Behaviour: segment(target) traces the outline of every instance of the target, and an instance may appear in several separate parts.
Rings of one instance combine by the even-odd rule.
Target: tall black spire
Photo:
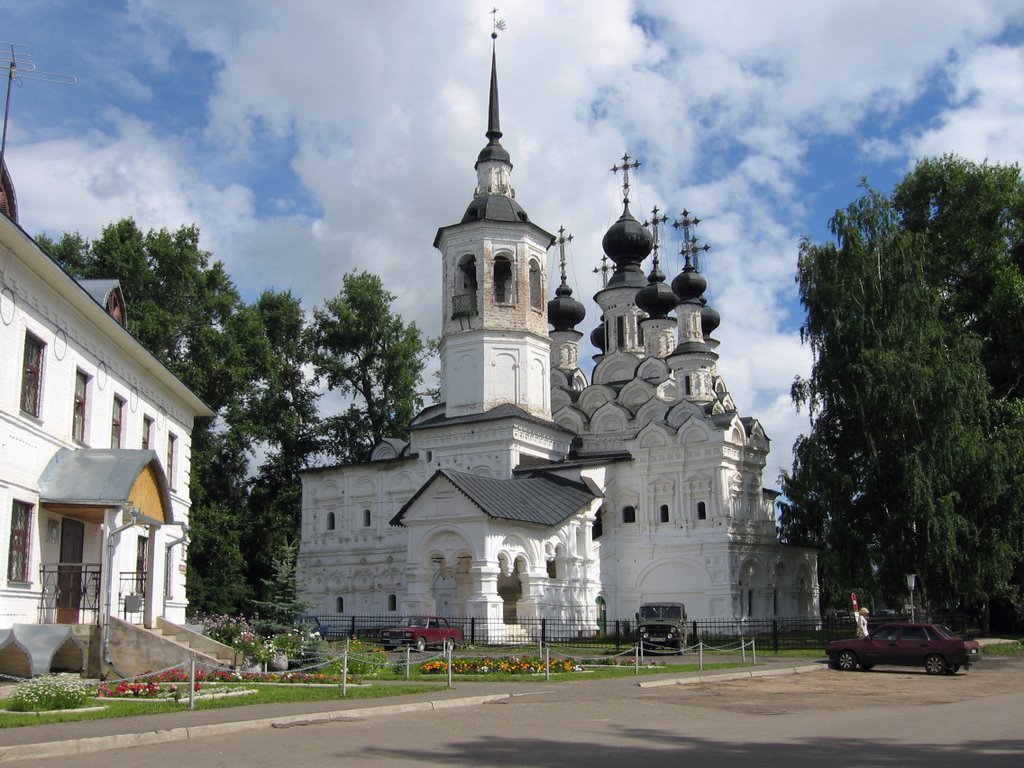
[[[463,223],[479,220],[515,222],[529,222],[527,214],[515,200],[515,194],[511,185],[510,174],[513,167],[510,155],[500,142],[501,135],[496,65],[496,43],[492,42],[492,52],[486,136],[489,142],[480,152],[476,160],[477,184],[473,199],[463,217]],[[504,22],[496,21],[492,39],[496,41],[497,29],[504,29]]]
[[[497,82],[496,65],[496,44],[492,43],[492,59],[488,114],[488,130],[486,135],[489,140],[496,141],[503,135],[500,129],[498,88]],[[496,33],[492,33],[492,37],[496,37]]]
[[[500,128],[499,101],[496,68],[496,43],[492,42],[492,60],[490,82],[488,112],[488,122],[486,136],[490,142],[480,153],[477,160],[477,166],[486,161],[499,161],[507,163],[511,167],[511,159],[509,154],[502,146],[499,140],[503,134]],[[492,31],[492,40],[496,40],[497,33]]]

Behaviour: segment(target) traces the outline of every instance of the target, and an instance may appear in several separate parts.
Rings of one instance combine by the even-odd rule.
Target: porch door
[[[68,518],[62,519],[57,598],[57,624],[79,624],[82,598],[82,561],[84,550],[84,523]]]

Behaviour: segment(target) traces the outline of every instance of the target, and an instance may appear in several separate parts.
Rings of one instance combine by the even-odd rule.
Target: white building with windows
[[[440,228],[434,241],[442,260],[441,398],[414,419],[410,441],[384,440],[367,463],[309,469],[303,473],[302,528],[298,571],[315,611],[355,614],[428,613],[495,620],[508,626],[527,619],[551,618],[596,628],[602,617],[631,617],[643,601],[684,602],[691,618],[817,617],[817,553],[778,542],[773,491],[761,487],[770,442],[756,419],[741,416],[716,368],[718,314],[707,304],[690,217],[681,221],[686,267],[668,286],[657,262],[657,229],[641,225],[629,211],[628,174],[635,166],[625,156],[623,213],[602,239],[613,269],[595,298],[602,318],[590,338],[600,352],[590,376],[579,367],[579,325],[587,312],[566,283],[564,267],[553,300],[548,296],[547,250],[563,241],[531,221],[513,194],[509,153],[501,146],[495,66],[492,58],[487,144],[476,159],[477,186],[460,222]],[[649,274],[642,265],[654,251]]]
[[[211,410],[127,332],[125,300],[117,281],[74,281],[18,225],[11,180],[3,168],[4,192],[0,204],[0,343],[0,451],[0,672],[23,674],[27,663],[33,673],[47,671],[51,659],[30,658],[33,643],[61,647],[78,661],[68,658],[60,665],[74,670],[86,666],[80,655],[85,648],[97,658],[112,616],[143,627],[155,627],[159,621],[184,622],[186,606],[185,582],[191,434],[194,418],[213,416]]]

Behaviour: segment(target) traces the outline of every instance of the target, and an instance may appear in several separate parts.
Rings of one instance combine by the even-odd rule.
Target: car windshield
[[[403,622],[401,626],[421,628],[428,626],[428,619],[424,617],[410,617]]]
[[[933,628],[936,633],[942,637],[949,639],[958,639],[960,636],[955,633],[945,625],[934,625]]]
[[[674,620],[678,620],[682,618],[681,607],[677,605],[647,605],[641,607],[639,614],[641,619],[648,620],[669,619]]]

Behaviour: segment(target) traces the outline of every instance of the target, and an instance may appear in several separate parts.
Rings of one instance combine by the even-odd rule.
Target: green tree
[[[394,296],[384,289],[380,277],[364,272],[345,274],[340,294],[326,302],[324,309],[315,310],[309,331],[313,362],[318,379],[326,382],[329,388],[349,400],[348,410],[327,420],[325,451],[340,461],[360,461],[368,459],[372,446],[385,437],[406,438],[412,417],[422,403],[418,390],[428,352],[415,323],[407,324],[390,309]]]
[[[801,245],[797,279],[806,316],[801,333],[815,356],[810,378],[794,382],[793,401],[809,410],[811,431],[796,442],[793,471],[784,476],[783,536],[789,541],[820,546],[822,585],[826,603],[842,604],[851,584],[862,585],[898,604],[907,597],[903,574],[916,573],[925,599],[936,605],[948,602],[984,602],[994,597],[1013,597],[1021,581],[1022,527],[1021,503],[1020,412],[1021,347],[1009,351],[1003,340],[1024,327],[1020,292],[1022,186],[1017,169],[973,164],[952,157],[921,163],[897,189],[892,200],[870,190],[830,221],[835,243]]]
[[[248,484],[247,523],[241,546],[246,558],[248,578],[258,601],[272,601],[278,598],[266,591],[276,586],[269,576],[277,570],[278,557],[299,542],[301,520],[301,483],[298,472],[321,450],[322,422],[318,412],[318,395],[304,369],[310,359],[310,350],[301,302],[290,294],[266,291],[252,306],[260,325],[259,336],[267,342],[260,374],[246,397],[244,413],[234,420],[235,428],[243,430],[253,441],[252,473]]]

